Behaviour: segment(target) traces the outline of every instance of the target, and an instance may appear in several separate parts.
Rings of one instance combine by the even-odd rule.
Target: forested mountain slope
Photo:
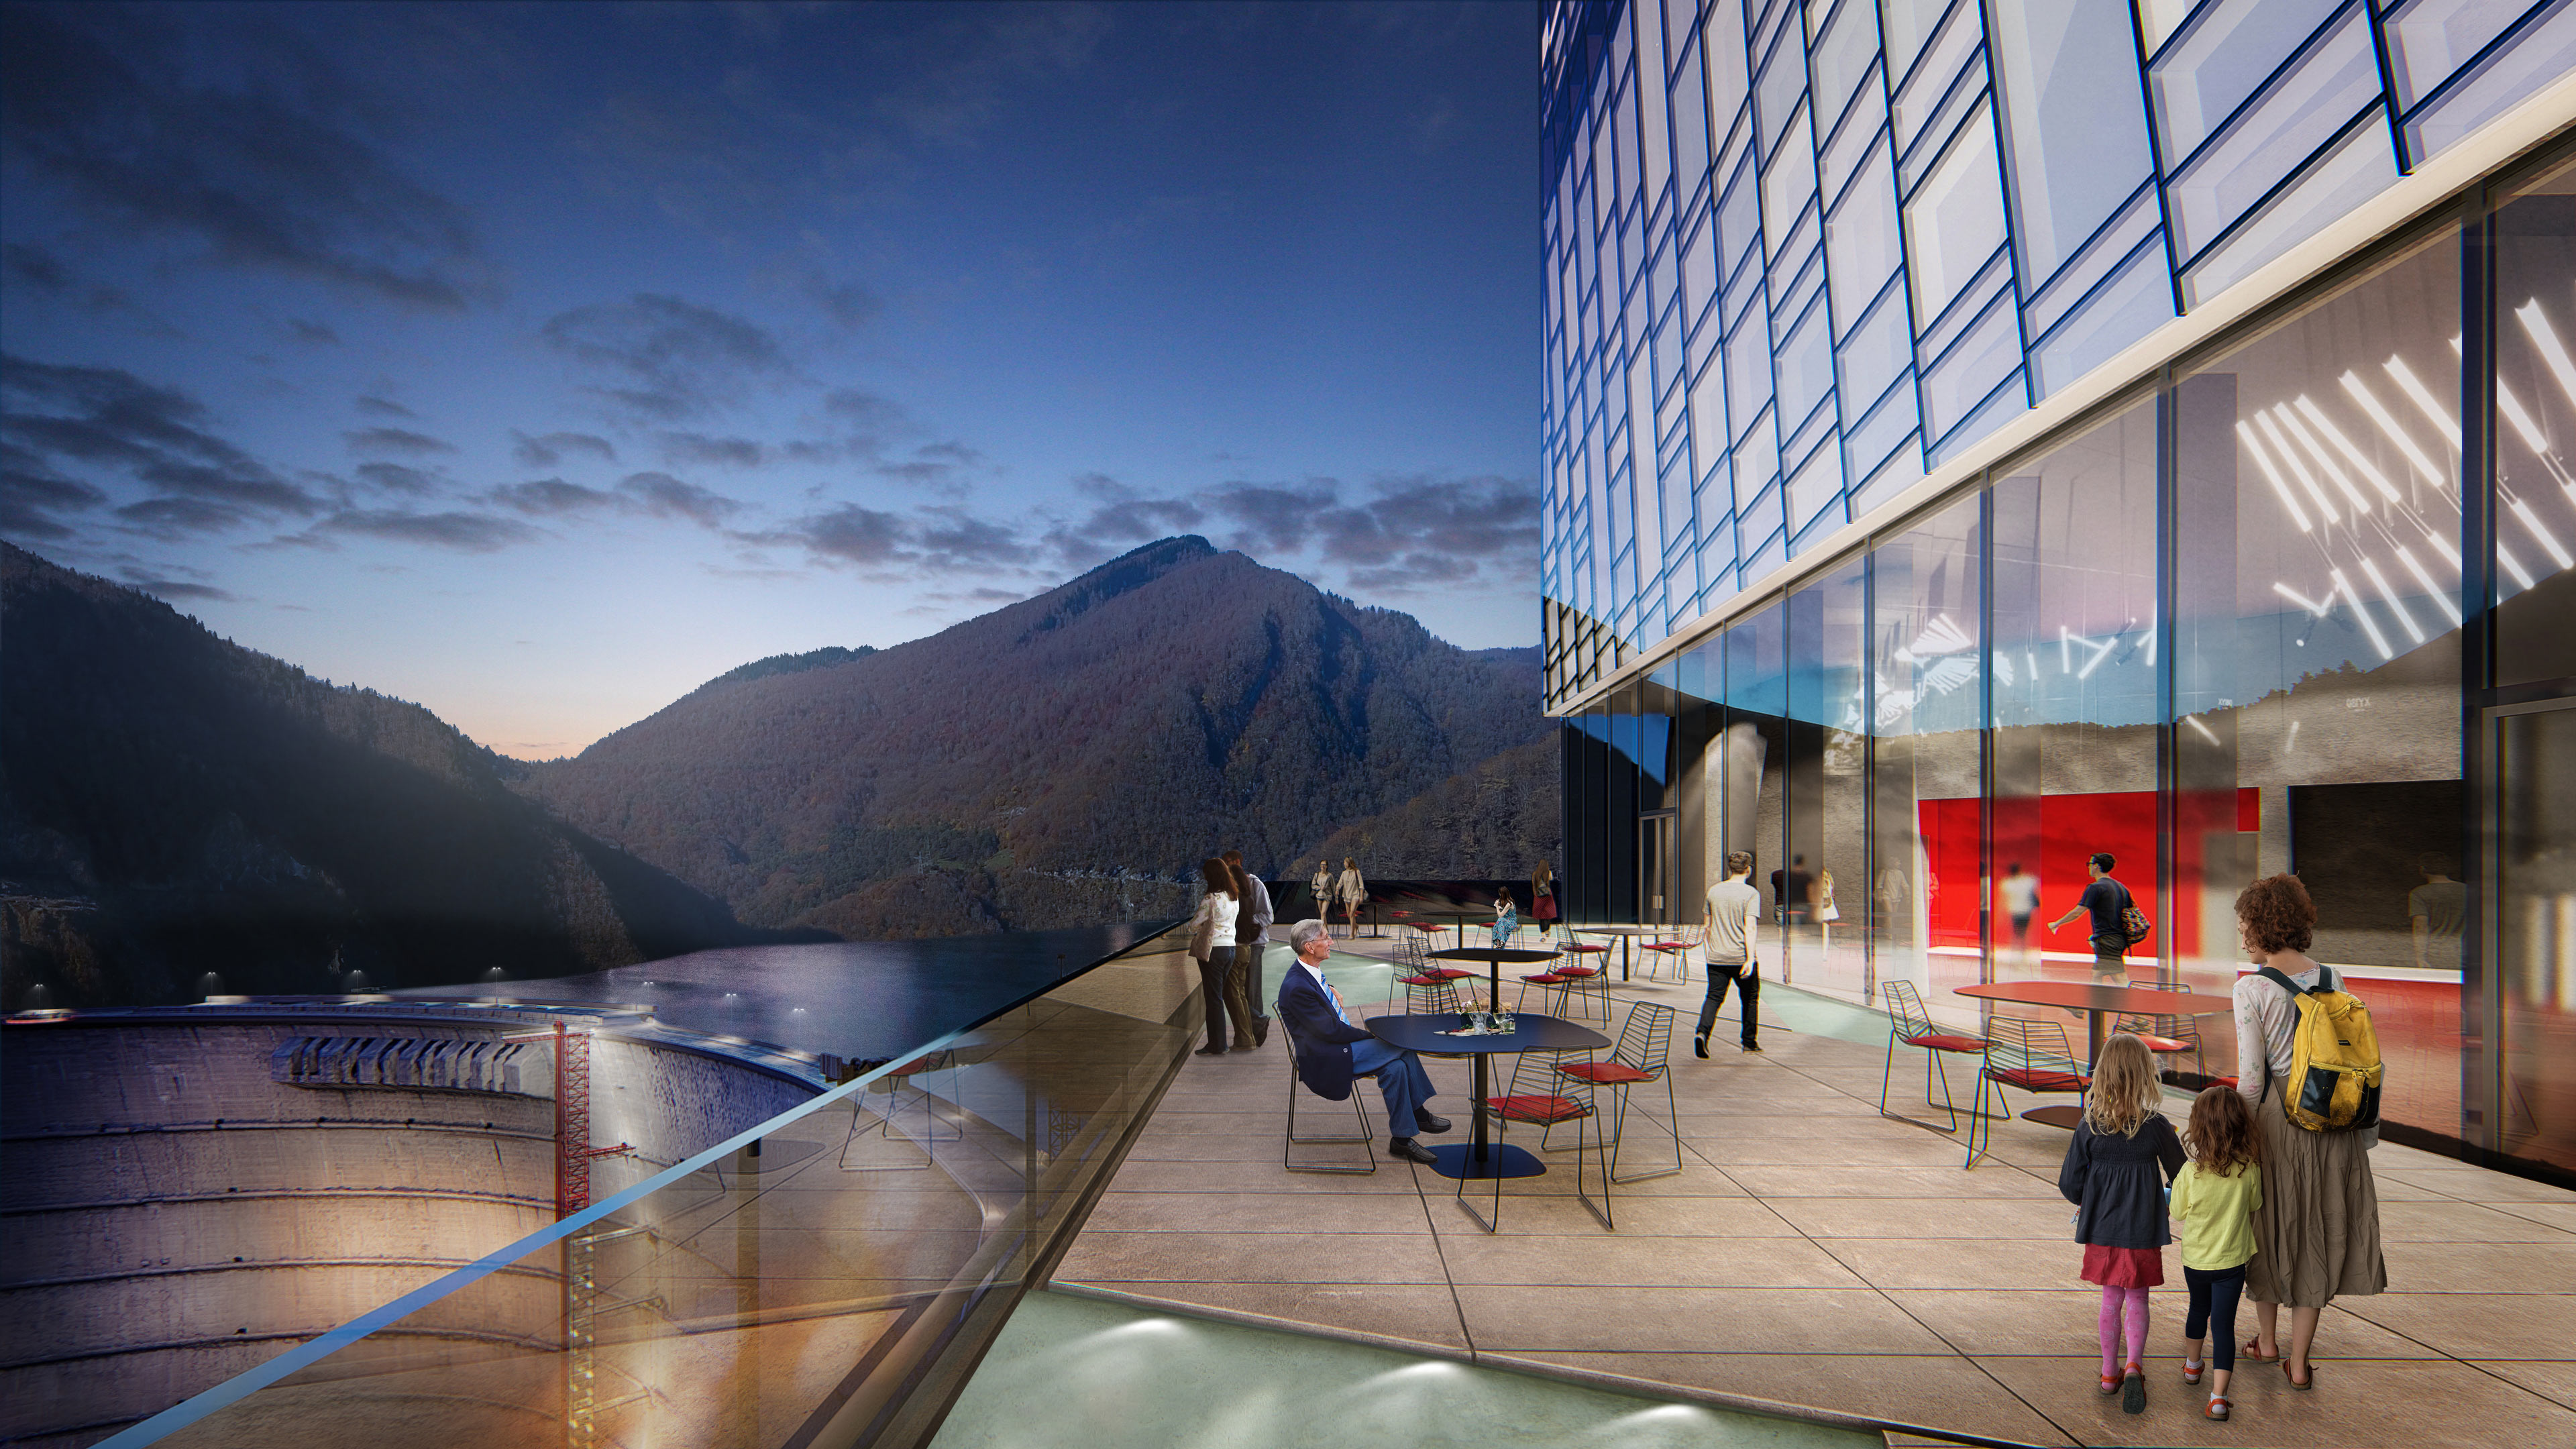
[[[379,986],[465,982],[499,966],[511,978],[565,973],[772,936],[738,926],[723,906],[654,868],[560,824],[502,784],[504,763],[419,706],[314,679],[293,666],[229,643],[159,601],[0,543],[0,906],[5,906],[6,1006],[18,1009],[40,979],[55,1005],[144,1004],[196,999],[208,970],[234,993],[346,990],[333,962]]]
[[[830,664],[714,682],[568,760],[530,767],[514,784],[567,820],[726,900],[746,922],[816,926],[855,936],[899,936],[1082,923],[1173,909],[1187,900],[1175,883],[1214,848],[1239,844],[1256,870],[1276,874],[1348,822],[1379,815],[1494,756],[1545,737],[1536,649],[1466,652],[1433,637],[1410,617],[1324,594],[1302,580],[1189,536],[1150,544],[1047,593],[915,641]]]

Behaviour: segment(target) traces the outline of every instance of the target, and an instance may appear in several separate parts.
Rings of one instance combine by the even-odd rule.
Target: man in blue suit
[[[1356,1078],[1375,1075],[1384,1098],[1390,1127],[1389,1156],[1426,1164],[1437,1162],[1433,1153],[1419,1144],[1412,1131],[1437,1134],[1450,1130],[1450,1122],[1429,1112],[1427,1104],[1436,1090],[1415,1053],[1388,1045],[1349,1020],[1339,998],[1322,974],[1322,964],[1331,954],[1332,940],[1323,920],[1307,918],[1289,929],[1289,941],[1297,961],[1285,974],[1277,1001],[1278,1013],[1294,1036],[1297,1075],[1316,1095],[1335,1101],[1348,1099]]]

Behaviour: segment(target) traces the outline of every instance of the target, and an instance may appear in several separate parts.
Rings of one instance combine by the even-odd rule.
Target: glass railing
[[[445,1445],[908,1446],[926,1442],[1025,1287],[1043,1278],[1186,1055],[1201,1011],[1179,933],[1168,932],[963,1031],[950,1033],[118,1435],[111,1446]]]

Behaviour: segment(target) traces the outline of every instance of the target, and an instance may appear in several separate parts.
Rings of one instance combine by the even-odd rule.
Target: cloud
[[[400,464],[382,461],[371,461],[357,466],[352,471],[360,479],[384,491],[424,497],[444,490],[445,480],[434,474]]]
[[[1190,499],[1148,499],[1110,476],[1091,472],[1073,479],[1076,490],[1099,501],[1090,513],[1077,521],[1056,525],[1045,541],[1068,567],[1085,568],[1138,543],[1195,530],[1206,517],[1206,510]]]
[[[313,345],[340,345],[342,340],[334,330],[326,324],[302,319],[288,319],[287,327],[297,340]]]
[[[97,488],[54,472],[37,454],[0,438],[0,534],[22,538],[63,539],[73,536],[73,530],[53,515],[58,513],[90,511],[108,500]]]
[[[229,504],[199,498],[165,497],[128,504],[114,510],[115,515],[132,531],[166,541],[178,541],[198,535],[229,531],[252,520],[248,511]]]
[[[562,312],[542,325],[539,337],[564,355],[620,381],[592,390],[638,415],[662,422],[698,416],[739,395],[748,381],[786,377],[792,371],[775,337],[748,321],[668,295],[639,292],[624,302],[595,304]]]
[[[818,277],[808,279],[804,288],[806,297],[831,320],[845,329],[856,330],[882,313],[883,305],[880,299],[867,289],[855,283],[833,284]]]
[[[741,437],[716,437],[690,432],[663,432],[658,439],[666,460],[677,465],[713,465],[743,468],[760,466],[767,453],[759,442]]]
[[[905,414],[898,405],[880,396],[851,388],[841,388],[826,392],[823,401],[827,413],[853,427],[878,431],[894,430],[906,424]]]
[[[617,494],[569,483],[558,477],[493,488],[486,496],[491,501],[532,516],[555,517],[619,508],[623,501]]]
[[[169,535],[175,530],[224,528],[258,515],[308,517],[323,510],[321,500],[207,429],[205,406],[180,390],[152,385],[121,369],[56,365],[10,355],[0,358],[0,393],[9,403],[0,416],[0,435],[12,446],[8,459],[15,497],[56,509],[78,506],[79,495],[59,491],[75,471],[92,468],[119,468],[161,495],[160,506],[135,505],[141,512],[121,512],[128,522]],[[85,482],[73,486],[98,492]]]
[[[918,445],[907,458],[880,460],[871,467],[876,476],[911,487],[953,493],[962,492],[967,484],[969,474],[980,469],[986,458],[978,451],[954,440]]]
[[[956,507],[935,507],[922,510],[923,521],[914,534],[923,564],[937,570],[978,569],[1001,565],[1017,565],[1031,562],[1035,552],[1009,527],[973,517]]]
[[[588,453],[610,463],[616,462],[615,449],[607,439],[592,434],[575,432],[552,432],[532,437],[514,430],[513,458],[529,468],[557,467],[568,453]]]
[[[837,561],[879,568],[909,561],[916,556],[909,550],[910,529],[899,516],[846,503],[834,509],[799,520],[785,530],[742,536],[742,541],[760,544],[792,544],[802,546],[819,561]]]
[[[460,309],[476,262],[476,241],[462,209],[406,174],[360,133],[343,98],[358,93],[308,53],[295,58],[295,96],[257,72],[222,83],[199,82],[182,73],[191,48],[166,14],[141,16],[114,6],[0,6],[0,126],[7,152],[95,217],[135,234],[194,240],[210,260],[318,280],[367,296],[420,307]]]
[[[724,497],[660,472],[638,472],[621,481],[617,487],[655,517],[684,517],[705,527],[716,528],[744,506],[736,500]]]
[[[360,395],[354,401],[353,405],[356,411],[366,415],[406,419],[416,419],[418,415],[410,409],[396,402],[370,395]]]
[[[490,553],[515,544],[533,542],[544,536],[536,528],[513,520],[458,511],[425,514],[399,511],[348,509],[333,514],[314,525],[316,534],[349,534],[475,553]]]
[[[444,440],[412,430],[386,426],[377,426],[344,432],[344,439],[351,452],[393,454],[416,457],[458,453],[458,448]]]
[[[127,567],[121,571],[123,578],[130,584],[165,600],[223,602],[239,602],[238,596],[209,584],[169,579],[149,570]]]

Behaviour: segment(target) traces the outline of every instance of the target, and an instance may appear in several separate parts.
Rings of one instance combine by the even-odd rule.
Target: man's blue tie
[[[1329,981],[1318,970],[1317,977],[1324,988],[1337,1016],[1347,1022],[1349,1020],[1348,1013],[1341,999]]]

